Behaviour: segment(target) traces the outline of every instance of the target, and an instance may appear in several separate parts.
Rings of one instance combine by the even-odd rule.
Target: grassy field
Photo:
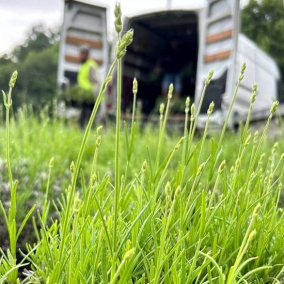
[[[14,178],[20,181],[18,188],[18,218],[23,219],[25,215],[26,207],[30,207],[36,202],[39,209],[44,198],[48,181],[50,161],[53,157],[53,165],[50,177],[50,184],[51,188],[49,194],[50,199],[58,198],[70,182],[70,169],[71,162],[76,160],[82,139],[83,131],[76,123],[65,121],[49,115],[52,111],[44,110],[39,117],[33,113],[32,107],[25,106],[17,112],[11,122],[11,155]],[[140,126],[137,132],[133,149],[135,157],[131,162],[128,172],[130,179],[135,177],[146,157],[150,157],[154,161],[157,148],[157,141],[160,129],[150,124],[145,127]],[[97,171],[100,176],[107,174],[114,180],[114,157],[115,149],[113,141],[115,140],[115,129],[113,124],[110,122],[102,127],[102,141],[98,158]],[[224,140],[220,159],[225,160],[229,169],[235,163],[238,153],[235,149],[239,146],[241,140],[240,133],[228,130]],[[97,133],[96,127],[93,127],[86,148],[82,165],[86,178],[90,178],[89,170],[92,165]],[[2,189],[0,193],[1,199],[5,201],[9,200],[8,176],[5,159],[5,147],[0,147],[0,183]],[[284,142],[278,135],[271,138],[266,138],[263,144],[261,153],[266,153],[262,163],[268,163],[270,152],[276,142],[278,156],[284,151]],[[173,148],[175,143],[182,135],[178,129],[173,129],[169,125],[163,140],[162,158],[166,157],[168,149]],[[210,156],[213,141],[219,139],[216,131],[205,140],[202,154],[204,159]],[[180,150],[173,158],[168,170],[171,175],[175,172],[179,162],[183,158]],[[5,133],[4,120],[2,120],[0,128],[1,145],[5,146]],[[122,148],[126,150],[126,136],[121,136]],[[122,153],[120,158],[122,164],[126,164],[127,157]],[[197,136],[193,142],[195,146],[199,140]],[[196,170],[198,166],[196,162],[192,165]],[[244,157],[246,164],[249,157]]]
[[[78,126],[57,119],[46,109],[36,118],[28,106],[11,118],[12,94],[18,72],[12,74],[8,93],[3,95],[6,118],[0,128],[1,146],[0,150],[1,192],[1,236],[0,283],[115,283],[156,284],[213,283],[228,284],[251,283],[284,283],[284,213],[281,201],[283,174],[284,146],[282,137],[267,138],[267,133],[279,102],[273,102],[262,132],[252,132],[250,126],[250,116],[257,93],[257,85],[253,86],[247,121],[236,134],[226,130],[235,100],[247,66],[243,64],[223,128],[212,136],[208,127],[215,103],[210,104],[207,114],[207,122],[204,132],[196,136],[196,125],[205,93],[213,74],[211,70],[206,79],[199,105],[190,104],[189,97],[185,102],[185,125],[182,134],[170,129],[168,123],[174,86],[169,85],[168,100],[159,107],[160,123],[155,128],[148,126],[141,128],[136,118],[137,80],[133,80],[133,92],[134,100],[131,123],[121,122],[121,61],[133,37],[133,30],[128,31],[122,38],[121,10],[118,4],[115,10],[115,27],[118,34],[116,57],[100,90],[89,123],[83,132]],[[112,80],[112,73],[117,65],[117,102],[116,125],[92,128],[98,107],[108,83]]]
[[[251,284],[252,279],[260,283],[280,273],[283,257],[282,249],[283,233],[283,215],[278,203],[282,176],[282,163],[274,170],[284,149],[284,142],[276,136],[272,139],[264,138],[255,157],[254,154],[259,143],[261,134],[252,133],[243,152],[240,156],[243,128],[238,133],[226,131],[216,166],[212,166],[211,157],[218,144],[220,133],[209,134],[204,140],[202,132],[193,139],[192,154],[188,166],[184,167],[184,150],[182,146],[175,151],[166,167],[165,163],[182,134],[166,126],[160,147],[160,162],[158,167],[155,166],[157,155],[160,128],[149,125],[143,128],[136,127],[133,151],[120,197],[118,240],[120,248],[117,265],[123,260],[123,255],[132,247],[136,246],[135,262],[128,262],[123,270],[128,280],[120,283],[152,283],[156,278],[156,283],[192,283],[197,280],[206,283],[207,276],[218,280],[218,271],[215,260],[225,276],[234,263],[245,238],[254,210],[258,203],[262,204],[260,213],[249,231],[257,233],[251,245],[245,248],[243,260],[252,260],[238,274],[240,278],[250,271],[262,266],[267,267],[246,277]],[[18,241],[18,247],[27,252],[25,242],[36,242],[43,237],[36,211],[42,212],[47,187],[49,201],[56,200],[50,207],[49,213],[55,221],[47,231],[53,234],[61,234],[54,227],[63,217],[60,212],[65,210],[66,191],[71,182],[72,172],[70,168],[71,162],[76,160],[83,134],[82,129],[74,123],[66,122],[48,115],[45,109],[39,117],[35,116],[30,107],[23,107],[11,121],[10,140],[10,156],[14,179],[20,180],[17,191],[17,218],[19,225],[28,211],[35,203],[37,208],[33,213],[37,230],[35,234],[30,218]],[[79,211],[86,207],[86,184],[92,192],[88,212],[83,212],[94,219],[86,226],[86,232],[92,230],[94,235],[83,236],[89,238],[92,244],[87,245],[86,240],[73,252],[76,256],[73,264],[80,263],[81,249],[90,253],[85,277],[77,275],[77,283],[97,283],[109,281],[111,273],[111,258],[106,235],[108,229],[110,240],[113,226],[113,190],[115,175],[115,145],[116,133],[113,125],[109,124],[98,130],[94,127],[90,132],[81,166],[85,181],[79,180],[76,189],[75,202]],[[47,256],[44,247],[38,250],[31,260],[40,266],[34,266],[35,275],[30,280],[47,282],[51,268],[46,268],[46,261],[51,265],[50,260],[40,259]],[[0,152],[1,161],[0,168],[1,199],[7,212],[9,206],[10,194],[5,156],[5,147],[1,147]],[[121,175],[125,175],[129,149],[129,135],[131,126],[124,124],[121,133],[121,151],[120,155]],[[10,245],[5,224],[1,222],[1,248],[6,249]],[[94,154],[97,150],[96,181],[92,188],[88,182],[91,176]],[[79,273],[73,266],[71,273],[69,264],[59,283],[64,283],[68,274]],[[0,129],[1,145],[5,146],[5,128],[2,122]],[[223,160],[227,161],[221,174],[218,174],[218,168]],[[101,209],[108,222],[104,224],[98,215]],[[104,277],[101,265],[104,258],[106,271]],[[94,260],[96,267],[90,273],[90,265]],[[156,264],[160,266],[159,276],[156,275]],[[250,169],[253,157],[257,160],[255,165]],[[174,195],[178,187],[180,191],[178,198]],[[144,170],[142,165],[146,159],[147,165]],[[57,213],[56,206],[63,206]],[[270,239],[270,245],[262,240]],[[164,260],[158,260],[162,252]],[[74,231],[70,228],[70,239]],[[273,172],[272,180],[267,180]],[[101,141],[98,147],[98,135]],[[81,219],[78,228],[82,228]],[[160,241],[164,241],[163,248]],[[134,273],[132,278],[130,272]]]

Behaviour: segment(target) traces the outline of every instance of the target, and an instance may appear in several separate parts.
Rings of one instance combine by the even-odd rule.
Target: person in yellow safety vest
[[[89,51],[88,47],[81,47],[79,55],[80,64],[81,64],[77,77],[77,81],[80,91],[78,94],[80,97],[78,99],[81,109],[81,114],[79,119],[79,123],[84,126],[88,120],[91,114],[94,105],[95,99],[98,93],[99,87],[99,83],[97,74],[98,70],[98,65],[93,59],[89,58]],[[96,118],[101,120],[102,115],[101,106]]]
[[[79,87],[83,90],[87,92],[95,92],[99,83],[96,74],[98,69],[98,65],[93,59],[89,58],[89,49],[86,47],[82,47],[80,50],[79,60],[80,60],[81,65],[79,70],[77,79]]]

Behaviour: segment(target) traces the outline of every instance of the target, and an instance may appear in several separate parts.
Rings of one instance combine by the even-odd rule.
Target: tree
[[[57,69],[59,32],[47,29],[40,25],[32,28],[23,44],[15,48],[10,54],[6,54],[0,58],[1,71],[0,76],[0,88],[6,90],[8,87],[9,79],[13,71],[17,68],[19,74],[15,88],[13,99],[14,106],[17,107],[25,103],[30,103],[39,108],[42,104],[51,100],[56,95],[56,79]]]
[[[242,31],[250,38],[254,41],[265,51],[273,57],[278,64],[282,76],[281,80],[282,90],[284,89],[284,79],[283,81],[284,73],[284,14],[284,0],[264,0],[260,1],[254,0],[250,0],[247,6],[243,9],[242,14]],[[283,91],[280,98],[283,102]]]

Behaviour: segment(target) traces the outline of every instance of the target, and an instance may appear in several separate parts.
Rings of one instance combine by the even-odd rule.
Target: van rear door
[[[98,78],[104,78],[105,77],[108,64],[108,52],[107,29],[107,8],[91,4],[81,1],[72,1],[65,1],[64,8],[64,17],[61,36],[59,57],[58,66],[58,74],[57,78],[58,86],[62,88],[66,85],[77,83],[77,74],[80,66],[79,57],[79,51],[81,46],[87,46],[90,50],[90,57],[94,59],[100,66],[98,74]]]
[[[198,62],[196,90],[195,99],[195,103],[198,105],[205,79],[210,69],[214,69],[215,72],[211,83],[208,88],[201,112],[205,114],[211,101],[215,102],[216,109],[224,108],[230,100],[233,89],[235,74],[235,66],[237,43],[239,31],[239,0],[206,0],[205,8],[201,17],[201,24],[200,49]]]

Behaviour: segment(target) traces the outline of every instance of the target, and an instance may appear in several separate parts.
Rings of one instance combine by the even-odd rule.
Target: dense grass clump
[[[256,84],[253,89],[247,121],[238,135],[230,136],[226,131],[239,85],[243,78],[246,66],[243,65],[230,108],[222,131],[209,139],[208,135],[210,116],[214,109],[214,102],[208,109],[208,119],[204,132],[199,138],[195,138],[197,121],[206,89],[213,75],[212,70],[207,77],[199,105],[195,106],[186,98],[184,132],[182,138],[175,134],[167,135],[167,123],[174,86],[169,86],[168,101],[160,106],[160,124],[158,130],[147,128],[141,131],[136,121],[136,97],[139,85],[135,79],[133,85],[134,101],[131,125],[121,125],[121,60],[132,40],[133,31],[128,31],[122,38],[121,7],[116,6],[115,15],[118,40],[116,57],[102,86],[80,146],[81,133],[57,120],[39,124],[37,120],[26,115],[11,123],[14,131],[10,132],[10,112],[12,104],[12,92],[17,76],[15,72],[12,77],[8,95],[4,94],[4,102],[6,110],[5,149],[9,199],[8,205],[1,202],[2,219],[7,227],[9,249],[1,251],[0,268],[0,283],[102,283],[252,283],[279,283],[283,280],[284,252],[283,248],[284,234],[284,214],[279,202],[282,188],[284,155],[280,151],[283,145],[275,143],[273,148],[265,136],[278,104],[274,102],[262,134],[251,133],[249,122],[257,91]],[[17,151],[34,161],[36,169],[43,169],[46,160],[52,157],[46,171],[44,194],[40,199],[41,207],[35,214],[35,205],[18,214],[19,196],[24,196],[18,189],[18,182],[14,180],[13,157],[22,156]],[[116,128],[103,131],[100,126],[93,132],[91,128],[106,86],[112,79],[113,70],[117,64],[117,105]],[[29,242],[20,261],[17,248],[22,232],[31,216],[34,226],[35,243]],[[60,197],[54,200],[54,186],[58,181],[60,185]],[[27,167],[27,175],[33,177],[35,168]],[[35,147],[37,141],[42,141],[45,145]],[[76,159],[72,146],[79,152]],[[19,270],[24,268],[24,273],[19,276]],[[17,143],[25,145],[23,149]],[[31,150],[29,142],[34,146]]]

